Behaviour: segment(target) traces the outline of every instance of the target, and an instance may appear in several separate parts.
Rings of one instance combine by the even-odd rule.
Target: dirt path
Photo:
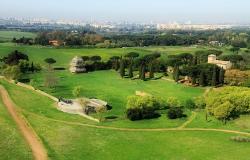
[[[193,121],[196,117],[197,113],[193,111],[192,110],[192,114],[188,120],[180,126],[177,128],[181,129],[184,128]]]
[[[38,137],[34,131],[28,124],[22,116],[18,112],[15,108],[15,105],[10,98],[8,93],[3,86],[0,86],[0,91],[3,102],[4,105],[15,122],[20,130],[23,136],[27,142],[31,149],[35,160],[47,160],[47,153],[41,142]]]

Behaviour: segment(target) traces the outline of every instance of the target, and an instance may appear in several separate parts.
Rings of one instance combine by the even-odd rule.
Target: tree
[[[240,51],[240,47],[234,47],[230,48],[230,52],[231,51],[234,53],[238,53]]]
[[[193,99],[187,99],[185,102],[185,107],[191,110],[195,108],[196,106],[196,105]]]
[[[146,61],[145,57],[140,57],[142,58],[138,59],[139,67],[139,77],[141,80],[145,80],[146,76],[145,78],[146,65]]]
[[[52,69],[51,66],[52,64],[56,63],[56,60],[52,58],[47,58],[44,60],[48,65],[48,69],[51,70]]]
[[[180,101],[175,97],[169,97],[167,100],[167,104],[169,108],[178,107],[180,107]]]
[[[219,77],[219,82],[220,84],[224,84],[224,82],[225,70],[222,68],[220,68]]]
[[[173,119],[182,118],[184,116],[182,108],[178,107],[172,107],[168,110],[167,115],[169,119]]]
[[[154,97],[152,96],[131,96],[129,97],[128,98],[127,105],[126,110],[127,108],[126,115],[127,113],[127,118],[133,121],[135,120],[148,119],[155,118],[159,117],[159,114],[156,113],[156,110],[161,108],[163,105],[163,103]]]
[[[129,62],[128,73],[128,77],[131,78],[133,77],[133,62],[135,58],[139,57],[139,54],[135,52],[130,52],[126,54],[125,57],[129,58]]]
[[[17,66],[7,66],[7,68],[3,69],[2,74],[8,79],[13,80],[17,80],[21,78],[22,73],[19,67]]]
[[[83,61],[87,61],[91,59],[90,58],[89,56],[82,56]]]
[[[117,72],[119,68],[119,61],[120,57],[118,56],[114,56],[110,58],[110,59],[112,63],[112,68],[116,70]]]
[[[29,59],[27,55],[23,53],[16,50],[13,52],[12,52],[5,57],[4,56],[1,60],[6,64],[11,65],[18,65],[19,61],[22,60],[26,60],[28,61]]]
[[[90,57],[90,60],[94,62],[96,62],[101,61],[101,57],[99,56],[94,56]]]
[[[239,117],[239,115],[244,114],[246,114],[250,112],[250,90],[249,88],[241,87],[222,87],[224,88],[217,89],[213,89],[208,92],[204,98],[206,106],[206,109],[209,114],[216,117],[218,119],[224,121]]]
[[[123,78],[125,75],[125,64],[124,59],[121,58],[120,61],[120,76]]]
[[[178,82],[179,81],[180,71],[178,66],[177,65],[174,69],[173,78],[175,81],[176,82]]]
[[[215,118],[216,118],[222,121],[226,124],[226,122],[231,116],[232,112],[234,108],[232,104],[228,101],[225,102],[217,107],[215,108],[214,113]]]
[[[203,87],[204,85],[205,87],[205,76],[204,71],[202,71],[200,72],[199,81],[199,85]]]
[[[156,52],[145,56],[144,57],[145,60],[148,65],[149,71],[149,78],[154,78],[154,67],[156,59],[160,57],[162,55],[160,53]]]
[[[215,65],[213,69],[212,80],[211,85],[214,86],[218,85],[217,84],[217,73]]]
[[[78,86],[74,88],[72,92],[72,93],[75,97],[79,97],[81,93],[82,89],[82,87],[80,86]]]

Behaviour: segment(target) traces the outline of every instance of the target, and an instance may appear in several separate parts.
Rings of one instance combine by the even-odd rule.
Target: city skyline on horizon
[[[0,10],[1,17],[14,17],[28,19],[39,18],[43,18],[51,20],[57,20],[61,19],[68,20],[90,21],[103,22],[108,21],[112,22],[151,23],[149,22],[158,23],[168,23],[173,22],[184,23],[191,22],[194,24],[250,24],[250,21],[246,15],[250,15],[250,10],[246,9],[250,4],[250,2],[246,2],[242,0],[237,1],[229,0],[222,0],[218,1],[214,0],[206,1],[208,0],[192,0],[185,2],[178,0],[174,2],[161,0],[155,0],[155,2],[139,0],[135,1],[131,0],[116,2],[112,0],[104,0],[100,2],[97,0],[74,0],[70,1],[68,0],[54,1],[44,0],[43,2],[39,1],[26,0],[20,1],[14,0],[10,0],[1,3],[3,9]]]

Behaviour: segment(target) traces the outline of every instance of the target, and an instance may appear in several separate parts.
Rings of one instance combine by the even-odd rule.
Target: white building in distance
[[[217,66],[221,67],[226,70],[233,68],[232,67],[232,63],[230,61],[226,61],[218,60],[217,59],[216,55],[212,54],[208,56],[208,63],[212,64],[216,64]]]

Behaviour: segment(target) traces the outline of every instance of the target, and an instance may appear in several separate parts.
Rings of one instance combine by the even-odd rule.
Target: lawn
[[[71,60],[74,56],[90,56],[97,55],[101,56],[104,61],[108,60],[111,56],[120,56],[132,51],[140,53],[142,55],[151,53],[157,51],[161,52],[162,54],[161,58],[164,59],[169,55],[175,54],[186,53],[193,53],[198,50],[207,50],[212,48],[206,47],[192,47],[174,46],[160,47],[162,46],[156,47],[146,47],[124,48],[110,48],[112,49],[105,48],[101,49],[95,48],[58,48],[39,46],[34,45],[32,46],[20,45],[16,45],[12,43],[0,43],[0,57],[4,56],[15,50],[18,50],[23,52],[27,54],[28,55],[30,60],[40,64],[45,65],[44,63],[44,59],[49,57],[53,58],[57,61],[56,66],[64,67],[68,67],[69,64]]]
[[[21,37],[30,38],[35,38],[36,36],[36,34],[34,33],[29,32],[13,31],[1,31],[0,29],[0,41],[10,41],[14,38],[23,38]]]
[[[99,123],[93,122],[77,115],[73,115],[61,112],[56,109],[56,103],[48,98],[37,93],[24,88],[18,87],[3,80],[0,80],[0,84],[4,85],[9,92],[13,100],[40,137],[48,151],[50,159],[60,160],[83,159],[89,160],[104,159],[142,159],[149,160],[153,159],[190,160],[235,160],[233,159],[245,160],[249,159],[250,144],[233,142],[229,138],[235,134],[210,131],[183,131],[179,130],[175,131],[121,131],[109,129],[88,127],[85,124],[108,127],[127,128],[141,129],[142,128],[175,128],[180,126],[187,121],[190,116],[191,112],[186,110],[187,117],[176,120],[169,120],[164,112],[160,118],[156,119],[133,122],[126,119],[124,114],[126,105],[127,97],[135,94],[135,91],[143,91],[151,94],[159,98],[166,99],[169,97],[176,97],[182,102],[190,98],[194,98],[203,94],[206,88],[194,87],[190,87],[163,79],[144,81],[138,80],[122,79],[117,72],[109,70],[92,72],[84,74],[72,74],[67,70],[55,71],[55,75],[59,78],[58,88],[54,89],[48,89],[43,87],[44,77],[44,72],[34,74],[30,76],[35,87],[43,90],[57,97],[71,98],[75,98],[72,94],[73,88],[80,85],[83,89],[80,96],[95,97],[106,101],[112,106],[112,110],[104,114],[119,117],[113,120]],[[186,52],[194,53],[197,50],[209,48],[181,47],[154,47],[132,48],[102,49],[91,49],[83,48],[79,49],[53,48],[37,46],[16,46],[11,43],[2,43],[0,46],[0,56],[5,55],[16,49],[28,54],[31,61],[38,62],[45,66],[43,60],[49,56],[57,60],[56,66],[68,68],[69,63],[72,58],[77,55],[100,55],[105,60],[114,55],[122,55],[127,52],[136,51],[142,54],[146,54],[156,51],[160,51],[165,56],[169,54],[176,54]],[[225,125],[217,120],[210,118],[209,122],[205,121],[204,111],[200,111],[194,119],[187,127],[194,128],[218,128],[239,130],[250,132],[250,127],[248,124],[250,117],[244,116]],[[12,151],[6,151],[8,154]]]
[[[117,116],[123,121],[129,123],[124,117],[125,109],[128,96],[135,95],[135,91],[141,91],[149,93],[157,97],[165,100],[169,97],[177,97],[181,102],[185,102],[185,100],[196,97],[203,94],[204,90],[203,88],[196,88],[190,87],[165,80],[157,79],[159,80],[152,80],[146,81],[126,79],[127,78],[122,79],[117,72],[113,71],[100,71],[92,72],[84,74],[77,74],[79,75],[69,73],[69,71],[57,71],[57,77],[59,77],[59,86],[55,89],[51,90],[43,87],[44,76],[42,73],[34,75],[33,79],[35,79],[36,87],[57,97],[74,98],[72,91],[74,87],[81,86],[82,88],[81,96],[88,97],[93,97],[101,99],[108,102],[112,106],[112,110],[107,113],[107,115]],[[150,126],[150,122],[146,122],[144,126]],[[120,122],[112,122],[115,123],[119,123],[121,126]],[[168,123],[164,123],[164,127],[165,125]]]
[[[133,131],[119,131],[108,129],[102,129],[83,126],[76,124],[68,124],[64,122],[57,122],[52,119],[63,120],[69,122],[92,123],[79,116],[69,115],[56,110],[52,101],[34,92],[8,83],[4,81],[0,81],[2,85],[6,87],[15,103],[22,109],[22,112],[40,137],[48,151],[49,158],[55,160],[60,160],[83,159],[87,160],[118,159],[124,160],[131,159],[141,159],[150,160],[157,159],[162,160],[167,159],[180,160],[178,159],[193,160],[232,160],[236,159],[241,160],[249,160],[250,143],[239,143],[231,141],[230,138],[234,134],[228,134],[219,132],[207,131]]]
[[[31,150],[30,149],[24,140],[15,123],[10,117],[10,116],[5,107],[3,105],[1,100],[0,102],[0,159],[7,160],[31,160],[32,158]]]

